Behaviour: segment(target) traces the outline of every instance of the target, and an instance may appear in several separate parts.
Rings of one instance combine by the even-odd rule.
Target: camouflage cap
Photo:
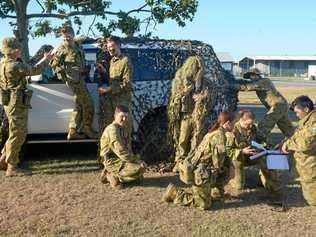
[[[2,44],[1,52],[6,55],[7,54],[14,52],[12,51],[20,50],[20,45],[17,39],[13,37],[7,37],[3,39]]]
[[[261,74],[262,74],[260,70],[256,68],[253,68],[249,70],[249,71],[242,76],[244,77],[242,78],[249,79],[251,75],[256,75],[261,76]]]

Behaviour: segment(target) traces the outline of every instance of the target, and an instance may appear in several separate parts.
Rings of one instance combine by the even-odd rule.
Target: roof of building
[[[316,56],[248,56],[242,59],[243,60],[247,58],[254,60],[274,60],[279,61],[277,60],[288,61],[316,61]]]
[[[217,52],[216,54],[220,62],[233,62],[235,61],[233,57],[232,57],[230,53],[226,52]]]

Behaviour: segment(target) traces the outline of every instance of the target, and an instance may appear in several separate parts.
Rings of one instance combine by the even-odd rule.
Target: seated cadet
[[[102,135],[100,142],[100,157],[104,157],[104,169],[101,175],[101,182],[105,183],[107,181],[110,183],[111,187],[121,188],[121,183],[125,183],[140,180],[143,178],[144,168],[144,163],[139,160],[138,157],[133,154],[130,148],[129,140],[124,134],[124,127],[128,121],[128,117],[129,115],[127,107],[123,106],[117,106],[115,110],[114,117],[114,121],[109,125],[105,129]]]
[[[192,153],[192,157],[189,158],[194,166],[193,176],[194,183],[191,191],[178,188],[174,184],[169,184],[166,191],[163,196],[163,200],[167,202],[173,202],[185,206],[193,206],[199,209],[205,210],[211,208],[212,200],[211,192],[212,188],[217,188],[224,195],[224,187],[229,179],[229,173],[230,161],[227,155],[226,142],[227,142],[226,133],[227,131],[231,131],[232,127],[233,116],[227,112],[221,112],[217,121],[207,134],[205,136],[195,152]]]
[[[297,173],[298,171],[299,178],[302,188],[303,195],[308,204],[312,206],[316,206],[316,111],[312,101],[309,97],[305,96],[298,96],[292,103],[292,108],[300,120],[298,126],[295,131],[293,135],[282,144],[281,149],[284,153],[292,152],[294,157]]]
[[[260,173],[259,173],[261,181],[264,186],[271,194],[272,198],[274,198],[274,201],[279,201],[282,197],[282,190],[278,175],[275,171],[271,171],[267,170],[265,158],[259,158],[252,161],[249,157],[257,152],[251,148],[251,141],[262,142],[263,138],[254,123],[255,119],[255,115],[251,111],[247,110],[241,110],[239,113],[239,118],[235,125],[232,133],[233,137],[230,139],[229,146],[233,148],[231,151],[230,156],[232,160],[232,166],[234,170],[234,177],[230,180],[230,184],[234,190],[233,196],[239,196],[244,188],[245,184],[245,166],[252,166],[256,165],[260,169]]]

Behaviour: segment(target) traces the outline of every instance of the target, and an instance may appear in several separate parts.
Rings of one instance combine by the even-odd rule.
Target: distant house
[[[254,56],[250,57],[246,57],[239,61],[239,65],[240,73],[244,73],[250,69],[251,67],[255,67],[262,71],[265,75],[273,77],[307,77],[308,73],[308,69],[310,65],[316,65],[316,56]]]
[[[223,68],[228,71],[232,74],[233,74],[234,66],[234,60],[232,56],[227,52],[220,52],[216,53],[216,54]]]

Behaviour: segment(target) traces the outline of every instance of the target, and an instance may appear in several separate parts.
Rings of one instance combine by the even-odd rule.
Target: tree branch
[[[41,1],[37,0],[36,1],[38,4],[42,9],[42,13],[45,12],[45,8],[43,6],[40,2]]]
[[[139,8],[128,11],[127,14],[128,15],[134,12],[151,12],[151,10],[149,10],[143,9],[149,5],[147,3],[145,4],[140,7]]]

